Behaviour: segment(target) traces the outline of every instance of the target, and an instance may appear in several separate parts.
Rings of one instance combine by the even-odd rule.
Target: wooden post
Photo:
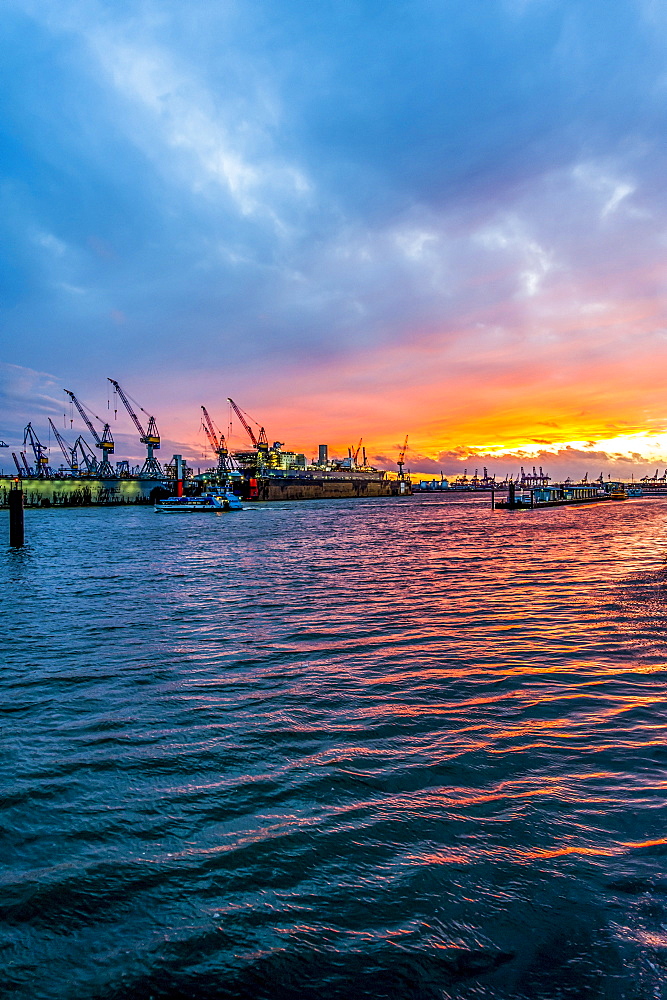
[[[515,491],[515,485],[513,481],[510,481],[508,488],[508,509],[514,510],[516,508]]]
[[[22,547],[24,544],[24,495],[20,484],[10,489],[9,496],[9,543],[11,547]]]
[[[535,504],[534,501],[534,491],[532,488],[530,492],[531,494],[531,509],[534,509]]]
[[[491,492],[491,507],[493,511],[495,508],[495,491],[492,487]]]

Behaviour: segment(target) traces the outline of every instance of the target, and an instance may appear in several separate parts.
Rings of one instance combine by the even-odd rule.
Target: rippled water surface
[[[470,1000],[667,997],[667,713],[665,709],[667,500],[649,499],[539,512],[490,512],[488,498],[422,497],[256,505],[236,514],[167,516],[133,508],[27,511],[27,550],[7,550],[7,513],[2,514],[2,727],[0,992],[10,997],[91,1000],[247,998],[251,1000]]]

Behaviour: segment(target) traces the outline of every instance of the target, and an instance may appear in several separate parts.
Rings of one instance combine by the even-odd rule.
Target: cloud
[[[0,362],[0,412],[3,418],[0,427],[0,438],[11,444],[22,441],[24,427],[31,420],[46,422],[49,416],[55,419],[63,410],[62,393],[56,377],[48,373],[21,366]]]
[[[597,478],[601,473],[605,477],[629,479],[633,476],[637,479],[654,472],[654,466],[638,453],[631,454],[611,453],[593,448],[589,450],[567,447],[559,449],[544,449],[534,453],[520,450],[498,454],[469,453],[462,456],[460,451],[441,452],[436,461],[416,462],[411,465],[412,471],[429,473],[437,465],[449,477],[460,475],[466,470],[470,476],[477,468],[481,474],[483,466],[500,479],[508,475],[516,475],[522,466],[529,472],[533,467],[542,468],[556,480],[568,477],[579,479],[588,474],[589,479]],[[667,454],[665,455],[656,464],[667,465]]]

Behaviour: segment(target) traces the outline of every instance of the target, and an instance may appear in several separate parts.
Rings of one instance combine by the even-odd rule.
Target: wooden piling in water
[[[8,498],[9,504],[9,543],[11,547],[22,547],[24,544],[24,495],[20,484],[10,489]]]

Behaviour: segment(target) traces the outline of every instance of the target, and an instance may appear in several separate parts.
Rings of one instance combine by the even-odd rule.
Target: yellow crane
[[[407,449],[408,441],[408,435],[406,434],[405,440],[402,449],[401,449],[397,463],[399,470],[399,478],[404,480],[404,474],[403,470],[405,462],[405,454]]]

